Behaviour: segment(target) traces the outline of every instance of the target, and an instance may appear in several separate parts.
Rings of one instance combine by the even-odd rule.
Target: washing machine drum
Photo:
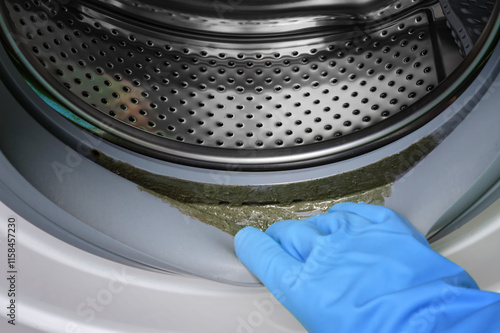
[[[264,228],[279,219],[301,219],[324,211],[334,203],[349,200],[385,204],[406,210],[397,203],[416,199],[410,191],[394,200],[392,192],[394,184],[426,183],[429,173],[411,175],[415,167],[433,153],[471,112],[471,108],[449,107],[470,87],[496,48],[498,8],[493,1],[392,1],[246,0],[228,1],[92,0],[84,1],[6,0],[1,3],[3,49],[2,54],[2,77],[21,111],[3,110],[2,130],[12,138],[2,140],[2,150],[21,175],[58,209],[71,216],[38,223],[44,229],[87,250],[128,264],[163,271],[194,274],[230,283],[251,284],[258,283],[239,263],[232,252],[232,236],[246,224]],[[435,234],[450,220],[434,224],[447,210],[436,201],[433,217],[409,214],[423,232]]]

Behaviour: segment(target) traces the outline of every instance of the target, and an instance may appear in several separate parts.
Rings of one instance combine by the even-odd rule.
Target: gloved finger
[[[336,233],[340,231],[353,235],[374,225],[371,221],[361,216],[349,212],[339,211],[335,211],[331,213],[322,214],[311,217],[305,220],[306,221],[312,224],[326,234],[331,234]]]
[[[288,275],[292,271],[297,271],[301,264],[291,256],[273,239],[268,235],[258,229],[251,227],[246,227],[238,232],[235,237],[235,248],[236,254],[242,263],[276,296],[277,293],[286,292],[288,281],[284,281],[284,277]]]
[[[383,206],[361,203],[339,203],[329,209],[329,213],[337,212],[341,211],[348,212],[358,215],[367,219],[374,223],[382,225],[379,227],[381,227],[388,231],[406,233],[412,235],[422,242],[427,243],[425,237],[402,215],[389,208]]]
[[[284,221],[280,221],[273,224],[264,232],[279,243],[285,251],[297,260],[301,262],[305,262],[312,250],[314,246],[317,242],[318,238],[325,235],[321,230],[312,224],[305,221],[286,220]]]

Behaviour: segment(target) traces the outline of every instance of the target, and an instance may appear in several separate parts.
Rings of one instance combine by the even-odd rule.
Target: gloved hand
[[[236,255],[266,286],[283,305],[296,317],[309,332],[359,333],[372,332],[402,333],[419,332],[500,332],[500,294],[480,291],[473,280],[463,269],[432,250],[423,235],[419,232],[401,215],[387,208],[366,204],[344,203],[333,206],[328,213],[315,216],[302,221],[281,221],[270,226],[265,233],[251,227],[244,228],[235,237]]]

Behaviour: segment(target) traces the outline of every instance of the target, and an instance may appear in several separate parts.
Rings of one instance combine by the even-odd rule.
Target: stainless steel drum
[[[443,25],[449,23],[437,2],[420,0],[355,2],[306,0],[297,2],[240,0],[207,2],[203,1],[9,1],[2,3],[3,30],[27,75],[49,95],[76,115],[105,132],[111,140],[146,154],[184,163],[222,168],[228,164],[251,168],[271,168],[297,162],[314,164],[318,159],[351,156],[364,145],[372,144],[403,128],[410,130],[415,119],[430,111],[418,102],[444,80],[460,60],[458,47],[450,43],[453,32]]]
[[[428,237],[440,237],[459,215],[489,189],[499,169],[496,91],[499,82],[499,7],[491,0],[383,0],[214,0],[111,0],[5,0],[0,3],[0,33],[4,47],[0,48],[1,121],[0,126],[0,199],[20,211],[31,211],[30,222],[71,244],[113,260],[146,269],[179,274],[187,273],[234,284],[259,285],[234,255],[232,235],[247,224],[263,229],[279,219],[301,219],[325,211],[338,201],[361,201],[383,204],[404,214]]]

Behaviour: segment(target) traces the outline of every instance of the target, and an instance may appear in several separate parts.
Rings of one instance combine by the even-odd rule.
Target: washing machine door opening
[[[408,189],[438,178],[429,188],[446,188],[455,180],[441,167],[422,172],[425,165],[443,164],[443,159],[460,156],[459,152],[444,146],[462,144],[451,136],[458,135],[495,82],[497,71],[495,53],[498,36],[498,6],[491,2],[466,10],[444,1],[373,2],[368,6],[354,2],[348,6],[334,1],[327,7],[315,1],[272,1],[261,7],[248,0],[232,9],[209,8],[201,1],[182,2],[76,1],[64,4],[9,0],[1,4],[3,98],[8,108],[3,109],[2,142],[5,193],[16,193],[12,204],[31,212],[37,225],[64,240],[105,257],[139,267],[178,274],[193,274],[224,282],[256,286],[258,282],[234,257],[231,235],[247,224],[263,228],[280,219],[301,219],[324,211],[339,201],[365,201],[408,210],[411,219],[422,232],[436,234],[457,215],[450,200],[428,198],[434,206],[431,214],[415,213],[405,202],[419,202],[422,194]],[[491,162],[459,172],[464,186],[457,190],[454,200],[465,196],[497,156],[490,156]],[[497,134],[490,133],[492,145]]]

